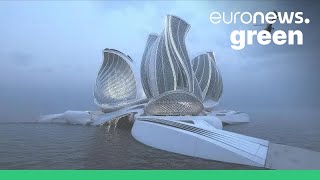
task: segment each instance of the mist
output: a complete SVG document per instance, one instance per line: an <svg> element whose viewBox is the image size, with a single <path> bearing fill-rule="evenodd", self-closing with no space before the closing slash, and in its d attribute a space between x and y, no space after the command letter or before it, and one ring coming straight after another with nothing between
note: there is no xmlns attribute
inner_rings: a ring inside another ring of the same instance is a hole
<svg viewBox="0 0 320 180"><path fill-rule="evenodd" d="M0 68L0 122L30 121L43 114L59 113L68 110L98 110L93 101L92 88L98 71L102 62L102 49L107 48L113 48L131 56L134 62L135 70L139 70L141 59L147 38L150 33L162 33L165 14L175 14L190 23L191 27L186 38L186 45L191 59L203 52L211 51L215 53L217 63L223 77L224 87L224 92L220 101L220 107L238 110L257 108L277 109L286 108L292 109L307 108L320 109L320 99L318 94L320 90L319 71L320 65L318 47L319 38L318 1L295 1L291 2L277 1L261 1L253 3L246 1L219 2L201 1L153 2L139 1L135 2L123 1L99 1L89 2L85 1L69 2L8 1L0 3ZM224 24L215 25L210 22L209 16L212 11L268 12L275 10L280 11L301 11L312 21L308 24L294 25L275 24L274 28L286 31L290 29L300 29L304 34L304 45L287 45L279 46L274 44L266 46L255 44L238 51L233 50L230 46L230 33L235 29L249 30L260 30L265 27L256 27L251 25L235 24L228 25Z"/></svg>

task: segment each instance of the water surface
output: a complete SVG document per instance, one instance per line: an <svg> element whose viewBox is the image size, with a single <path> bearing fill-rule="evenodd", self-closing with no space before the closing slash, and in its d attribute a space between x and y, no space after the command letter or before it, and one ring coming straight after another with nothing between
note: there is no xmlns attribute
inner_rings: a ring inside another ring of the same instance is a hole
<svg viewBox="0 0 320 180"><path fill-rule="evenodd" d="M249 166L206 160L167 152L146 146L136 141L131 135L131 126L105 127L98 127L78 125L56 124L39 124L27 122L8 123L4 122L0 124L0 169L257 169L257 168ZM273 109L258 109L254 110L244 109L251 115L252 121L249 123L238 125L226 125L225 129L231 131L269 140L273 142L300 147L316 151L320 151L320 122L317 116L317 109L284 109L277 111Z"/></svg>

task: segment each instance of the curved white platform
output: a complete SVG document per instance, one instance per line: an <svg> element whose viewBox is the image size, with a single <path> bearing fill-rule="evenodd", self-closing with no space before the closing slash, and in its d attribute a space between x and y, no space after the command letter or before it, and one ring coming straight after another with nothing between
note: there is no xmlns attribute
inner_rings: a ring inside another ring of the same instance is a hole
<svg viewBox="0 0 320 180"><path fill-rule="evenodd" d="M214 116L218 118L223 122L229 124L234 124L245 123L250 122L250 118L248 114L243 112L236 111L230 110L219 110L221 111L216 111L206 112L207 116Z"/></svg>
<svg viewBox="0 0 320 180"><path fill-rule="evenodd" d="M193 124L181 123L183 122L165 120L160 117L157 119L149 118L137 119L133 125L132 132L133 137L140 142L149 146L163 150L190 156L219 161L262 167L266 166L265 165L269 141L267 141L242 135L212 128L211 130L198 127Z"/></svg>
<svg viewBox="0 0 320 180"><path fill-rule="evenodd" d="M103 125L113 120L119 119L119 118L133 114L137 114L137 116L138 116L143 113L143 109L145 106L145 104L139 104L141 105L136 105L124 108L117 111L112 112L108 113L104 113L100 111L67 111L63 113L59 114L54 114L41 116L37 121L39 123L61 123L72 124L89 125L93 125L98 126Z"/></svg>
<svg viewBox="0 0 320 180"><path fill-rule="evenodd" d="M133 114L141 114L143 113L143 109L145 106L145 104L139 104L141 105L136 105L121 109L121 110L116 111L104 114L98 117L92 124L93 125L100 126L98 125L103 125L108 122L113 120L116 119Z"/></svg>
<svg viewBox="0 0 320 180"><path fill-rule="evenodd" d="M42 123L60 123L75 124L79 124L84 125L89 124L95 121L98 116L102 115L102 112L96 111L98 112L80 111L66 111L66 112L59 114L45 115L40 117L37 121L37 122Z"/></svg>
<svg viewBox="0 0 320 180"><path fill-rule="evenodd" d="M222 121L217 118L213 116L160 116L162 117L156 116L141 116L137 115L139 116L135 116L135 120L155 119L162 118L160 119L171 121L175 121L186 124L193 124L197 126L208 130L217 129L221 129L223 128Z"/></svg>

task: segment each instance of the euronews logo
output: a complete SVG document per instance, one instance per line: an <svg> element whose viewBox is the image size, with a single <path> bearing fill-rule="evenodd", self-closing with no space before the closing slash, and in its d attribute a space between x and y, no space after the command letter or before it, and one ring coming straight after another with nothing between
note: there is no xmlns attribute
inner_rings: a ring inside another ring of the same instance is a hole
<svg viewBox="0 0 320 180"><path fill-rule="evenodd" d="M220 13L218 12L212 12L209 17L211 23L216 24L222 23L229 24L234 24L238 23L258 25L263 25L266 27L264 29L258 32L257 30L235 30L231 33L230 38L232 44L231 47L236 50L241 50L247 45L253 45L253 39L255 38L259 44L263 45L267 45L271 43L271 40L274 44L281 45L287 44L290 45L303 45L303 33L299 30L288 30L288 32L281 30L276 30L271 26L277 21L281 24L304 24L302 23L309 24L311 20L307 18L303 18L303 12L281 12L273 11L265 14L261 12L255 12L253 15L249 12L239 12L226 14L225 12Z"/></svg>

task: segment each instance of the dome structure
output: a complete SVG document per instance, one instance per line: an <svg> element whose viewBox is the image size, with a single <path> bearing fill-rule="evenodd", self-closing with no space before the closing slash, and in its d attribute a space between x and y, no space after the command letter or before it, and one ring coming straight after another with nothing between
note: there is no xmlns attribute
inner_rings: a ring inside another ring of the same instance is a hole
<svg viewBox="0 0 320 180"><path fill-rule="evenodd" d="M163 115L167 116L169 115L173 116L182 115L197 115L203 110L203 106L201 100L196 96L192 93L186 91L182 91L179 90L175 91L168 91L151 100L147 105L144 110L144 112L148 115Z"/></svg>

